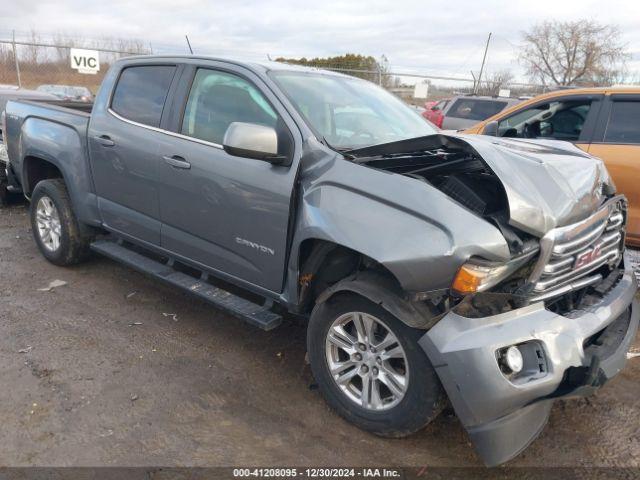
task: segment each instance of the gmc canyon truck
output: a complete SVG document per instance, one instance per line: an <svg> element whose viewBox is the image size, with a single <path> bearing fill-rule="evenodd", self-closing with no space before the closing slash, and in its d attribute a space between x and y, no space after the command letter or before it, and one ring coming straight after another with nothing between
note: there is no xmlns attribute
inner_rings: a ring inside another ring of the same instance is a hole
<svg viewBox="0 0 640 480"><path fill-rule="evenodd" d="M637 284L624 255L627 202L616 191L602 162L565 142L441 134L395 97L367 81L329 72L280 64L255 64L203 57L147 56L121 59L109 70L90 113L25 100L8 103L4 129L9 155L8 179L31 200L31 222L36 243L46 259L61 267L79 262L95 251L191 293L265 330L275 328L287 312L308 320L307 348L312 372L325 399L338 413L363 429L388 437L406 436L427 425L450 402L484 462L493 466L513 458L541 433L555 398L590 395L622 370L638 326Z"/></svg>

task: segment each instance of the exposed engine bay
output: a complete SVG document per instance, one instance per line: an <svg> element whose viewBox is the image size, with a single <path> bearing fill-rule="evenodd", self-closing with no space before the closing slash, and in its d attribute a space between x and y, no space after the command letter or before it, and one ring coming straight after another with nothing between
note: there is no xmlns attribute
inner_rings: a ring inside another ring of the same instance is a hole
<svg viewBox="0 0 640 480"><path fill-rule="evenodd" d="M505 210L506 206L505 202L504 191L497 177L491 172L483 161L466 152L441 148L406 154L392 154L381 156L380 158L362 159L368 166L404 175L427 182L437 188L462 205L481 216L488 216L497 214Z"/></svg>
<svg viewBox="0 0 640 480"><path fill-rule="evenodd" d="M504 189L500 181L481 157L468 145L455 139L438 135L426 139L419 145L415 145L420 150L412 150L411 142L403 142L401 152L394 148L392 143L346 152L354 162L376 168L404 175L427 182L440 190L465 207L481 216L487 217L499 215L507 211L508 205Z"/></svg>

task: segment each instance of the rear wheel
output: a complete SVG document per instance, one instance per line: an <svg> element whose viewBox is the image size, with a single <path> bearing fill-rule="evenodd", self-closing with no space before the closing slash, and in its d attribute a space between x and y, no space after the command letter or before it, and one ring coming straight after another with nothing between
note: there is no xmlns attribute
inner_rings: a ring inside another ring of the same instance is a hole
<svg viewBox="0 0 640 480"><path fill-rule="evenodd" d="M89 256L89 244L91 240L90 236L82 233L78 222L72 208L65 184L62 179L50 179L39 182L34 189L31 200L31 221L34 238L43 256L56 265L65 266L81 262Z"/></svg>
<svg viewBox="0 0 640 480"><path fill-rule="evenodd" d="M352 294L339 294L314 308L309 325L307 342L312 371L322 393L327 401L340 415L362 428L383 436L399 437L413 433L426 425L439 414L447 400L436 373L417 341L426 331L410 328L381 307L359 296Z"/></svg>

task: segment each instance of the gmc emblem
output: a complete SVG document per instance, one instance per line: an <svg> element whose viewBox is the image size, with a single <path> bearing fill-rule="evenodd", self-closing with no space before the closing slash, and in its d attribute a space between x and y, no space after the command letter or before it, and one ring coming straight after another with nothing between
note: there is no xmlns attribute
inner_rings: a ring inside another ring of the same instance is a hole
<svg viewBox="0 0 640 480"><path fill-rule="evenodd" d="M598 258L601 254L601 245L596 245L592 249L581 254L577 257L574 266L575 269L577 269L592 262Z"/></svg>

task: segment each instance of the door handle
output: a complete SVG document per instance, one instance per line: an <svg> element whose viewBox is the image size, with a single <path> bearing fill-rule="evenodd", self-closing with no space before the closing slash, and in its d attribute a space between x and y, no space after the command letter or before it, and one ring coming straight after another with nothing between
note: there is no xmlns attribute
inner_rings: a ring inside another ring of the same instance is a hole
<svg viewBox="0 0 640 480"><path fill-rule="evenodd" d="M176 155L173 156L162 156L166 163L175 168L184 169L191 169L191 164L182 157Z"/></svg>
<svg viewBox="0 0 640 480"><path fill-rule="evenodd" d="M102 135L100 136L96 136L94 137L98 143L99 143L103 146L107 147L111 147L115 146L115 142L107 135Z"/></svg>

